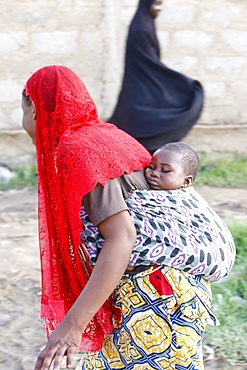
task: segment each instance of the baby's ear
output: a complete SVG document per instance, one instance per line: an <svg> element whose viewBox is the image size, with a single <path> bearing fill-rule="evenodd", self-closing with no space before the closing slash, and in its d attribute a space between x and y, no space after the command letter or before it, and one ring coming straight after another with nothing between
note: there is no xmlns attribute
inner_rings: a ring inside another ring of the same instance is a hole
<svg viewBox="0 0 247 370"><path fill-rule="evenodd" d="M189 187L191 186L193 181L193 177L191 176L186 176L183 181L182 187L185 188Z"/></svg>

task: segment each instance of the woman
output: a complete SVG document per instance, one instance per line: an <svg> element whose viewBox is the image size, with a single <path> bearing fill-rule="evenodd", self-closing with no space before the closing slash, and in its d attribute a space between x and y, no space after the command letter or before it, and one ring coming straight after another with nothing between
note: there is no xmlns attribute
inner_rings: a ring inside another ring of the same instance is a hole
<svg viewBox="0 0 247 370"><path fill-rule="evenodd" d="M200 83L188 77L169 68L163 64L160 59L160 48L156 33L154 19L158 14L162 1L146 0L140 0L138 8L130 25L126 48L124 77L117 104L109 121L124 130L135 138L146 147L151 154L162 145L169 142L180 141L188 132L200 116L203 106L203 89Z"/></svg>
<svg viewBox="0 0 247 370"><path fill-rule="evenodd" d="M98 117L96 107L79 77L71 70L62 66L49 66L40 69L31 76L25 85L22 102L23 114L23 127L31 137L36 146L38 170L39 204L39 233L41 257L42 285L41 317L45 320L47 330L50 337L44 350L39 354L34 370L46 370L50 368L54 359L54 370L59 368L63 357L67 355L67 368L71 367L74 355L80 348L90 352L102 350L107 368L126 368L133 369L133 364L155 367L156 362L162 366L175 366L179 353L180 363L184 362L186 367L196 363L201 364L201 354L197 350L197 344L208 320L216 321L208 309L203 306L192 288L193 282L200 285L200 277L192 278L189 290L198 315L192 318L196 325L197 336L194 341L184 341L184 336L178 335L180 345L171 345L177 328L174 324L187 306L182 295L175 298L170 286L166 284L165 273L170 274L170 271L162 271L156 265L128 267L131 254L136 241L136 232L125 201L136 189L149 189L142 170L150 162L150 155L142 146L131 137L111 124L104 123ZM147 301L145 305L146 319L140 327L138 322L132 323L140 334L142 330L148 340L145 355L140 357L135 346L124 337L118 335L118 326L126 313L123 306L120 311L113 301L119 295L137 305L142 296L143 289ZM104 245L92 270L87 255L79 239L81 228L79 213L84 198L89 199L90 218L104 238ZM131 363L128 368L120 360L117 366L114 359L119 360L121 354L114 350L109 339L112 333L122 342L122 347ZM98 360L94 355L88 355L83 366L95 360L94 368L103 369L102 358ZM179 275L179 279L174 284L188 284L188 280ZM126 295L126 286L135 286L136 292L131 291ZM211 296L206 284L202 284L206 296ZM153 325L154 317L159 330L153 330ZM184 334L191 336L191 326ZM109 298L115 289L114 299ZM177 318L169 320L168 315ZM161 339L163 346L159 345Z"/></svg>
<svg viewBox="0 0 247 370"><path fill-rule="evenodd" d="M101 222L98 226L106 241L104 251L101 255L88 283L83 291L82 304L74 303L86 284L91 271L87 258L82 266L78 250L81 227L79 213L84 195L91 191L98 184L104 186L109 180L144 168L150 160L150 155L139 143L113 125L104 123L98 117L96 107L79 77L65 66L49 66L40 69L29 78L24 89L22 102L23 114L23 127L31 137L36 146L38 173L39 201L39 233L41 254L42 288L41 317L45 319L46 327L49 334L62 320L62 323L53 334L37 362L36 369L48 369L54 356L55 366L59 366L63 355L67 352L68 364L70 364L74 354L80 347L81 335L90 321L113 291L126 268L136 237L135 229L124 204L117 214ZM107 320L108 308L102 308L96 317L87 328L84 338L85 348L98 349L101 344L102 336L113 328ZM141 178L135 182L147 186L141 172Z"/></svg>

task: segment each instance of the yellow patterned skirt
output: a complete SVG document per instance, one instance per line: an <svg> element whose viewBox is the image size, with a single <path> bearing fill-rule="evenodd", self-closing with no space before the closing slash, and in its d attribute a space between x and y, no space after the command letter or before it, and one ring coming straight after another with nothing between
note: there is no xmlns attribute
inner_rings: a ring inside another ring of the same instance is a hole
<svg viewBox="0 0 247 370"><path fill-rule="evenodd" d="M124 275L116 289L114 303L116 307L121 308L122 316L120 327L116 326L113 332L105 337L102 350L96 353L82 353L82 358L75 370L112 369L122 369L147 370L151 369L198 370L203 370L202 343L205 328L207 323L214 325L218 325L217 319L211 311L211 294L210 283L199 277L174 269L163 266L149 269L137 275ZM163 283L169 283L173 293L163 289Z"/></svg>

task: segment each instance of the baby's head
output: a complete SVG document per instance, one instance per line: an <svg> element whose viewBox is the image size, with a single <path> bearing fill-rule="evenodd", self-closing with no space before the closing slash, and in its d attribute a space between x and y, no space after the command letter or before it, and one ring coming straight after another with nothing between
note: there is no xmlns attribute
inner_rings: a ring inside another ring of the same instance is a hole
<svg viewBox="0 0 247 370"><path fill-rule="evenodd" d="M152 190L172 190L191 186L197 174L199 163L199 159L197 153L192 148L185 144L178 142L170 143L164 145L155 151L148 166L145 171L145 176Z"/></svg>

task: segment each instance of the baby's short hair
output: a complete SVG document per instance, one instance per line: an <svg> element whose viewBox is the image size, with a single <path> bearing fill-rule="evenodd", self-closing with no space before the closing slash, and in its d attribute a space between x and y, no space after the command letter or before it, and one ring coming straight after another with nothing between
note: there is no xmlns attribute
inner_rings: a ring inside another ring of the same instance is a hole
<svg viewBox="0 0 247 370"><path fill-rule="evenodd" d="M197 153L189 146L183 143L179 142L173 142L171 143L167 143L162 146L157 150L166 150L173 151L179 154L181 157L182 166L184 170L185 175L187 176L191 175L193 177L193 181L195 180L197 173L199 165L199 158Z"/></svg>

